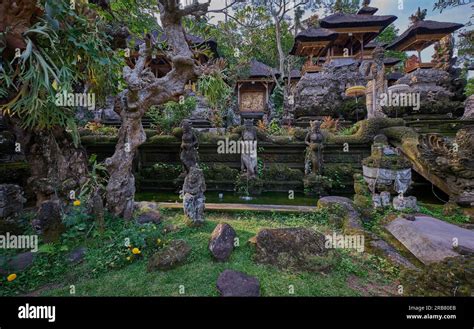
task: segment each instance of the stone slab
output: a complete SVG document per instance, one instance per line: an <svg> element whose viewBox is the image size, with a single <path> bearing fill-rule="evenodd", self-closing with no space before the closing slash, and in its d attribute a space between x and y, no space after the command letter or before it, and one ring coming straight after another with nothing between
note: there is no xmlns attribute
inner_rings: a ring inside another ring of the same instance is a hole
<svg viewBox="0 0 474 329"><path fill-rule="evenodd" d="M455 257L461 255L453 249L455 241L461 247L465 249L474 249L474 231L465 229L453 224L428 216L415 216L415 221L410 221L403 218L397 218L384 227L396 238L416 257L425 264L428 264L441 261L448 257Z"/></svg>

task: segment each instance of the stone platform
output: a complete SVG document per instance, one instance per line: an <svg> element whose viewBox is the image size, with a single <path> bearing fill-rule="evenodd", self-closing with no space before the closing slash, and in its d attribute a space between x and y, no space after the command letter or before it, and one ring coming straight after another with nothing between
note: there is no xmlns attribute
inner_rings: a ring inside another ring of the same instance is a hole
<svg viewBox="0 0 474 329"><path fill-rule="evenodd" d="M272 205L250 204L223 203L222 203L206 203L205 208L206 210L229 211L250 211L273 212L303 212L305 213L317 211L317 207L313 206L303 206L281 205ZM157 204L160 208L173 209L182 209L183 207L182 203L165 202L161 202Z"/></svg>
<svg viewBox="0 0 474 329"><path fill-rule="evenodd" d="M474 253L474 230L468 230L435 218L427 216L415 216L415 221L410 221L404 218L398 218L386 225L386 229L397 239L416 257L424 264L428 264L441 261L449 257L461 256L460 250L469 251Z"/></svg>

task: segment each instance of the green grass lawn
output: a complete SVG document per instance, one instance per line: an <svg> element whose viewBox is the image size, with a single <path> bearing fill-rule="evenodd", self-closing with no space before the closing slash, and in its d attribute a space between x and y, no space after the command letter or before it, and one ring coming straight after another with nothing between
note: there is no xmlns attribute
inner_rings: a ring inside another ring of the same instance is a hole
<svg viewBox="0 0 474 329"><path fill-rule="evenodd" d="M339 260L337 264L329 274L317 273L283 271L271 266L256 264L253 260L253 245L247 241L262 228L291 227L312 227L323 233L331 233L331 228L323 216L306 214L207 213L206 224L198 228L191 228L185 225L182 213L175 211L166 211L163 216L165 220L161 226L171 224L176 226L178 230L165 236L167 240L176 239L185 239L192 247L192 253L185 264L168 271L146 272L147 257L129 262L117 269L94 271L98 263L94 257L102 257L107 240L97 238L88 244L89 254L82 264L74 266L66 265L60 261L56 264L35 267L19 276L16 289L10 289L7 295L31 293L33 290L35 295L60 296L70 296L70 284L75 286L75 296L218 296L216 282L220 273L226 269L242 271L259 279L262 296L353 296L396 293L393 268L382 260L366 253L348 252L338 252ZM235 230L239 239L239 245L232 254L228 262L220 263L213 260L208 249L208 243L211 233L217 224L222 221L228 222ZM21 280L37 283L22 286ZM52 269L58 267L57 273ZM36 277L42 275L41 281Z"/></svg>

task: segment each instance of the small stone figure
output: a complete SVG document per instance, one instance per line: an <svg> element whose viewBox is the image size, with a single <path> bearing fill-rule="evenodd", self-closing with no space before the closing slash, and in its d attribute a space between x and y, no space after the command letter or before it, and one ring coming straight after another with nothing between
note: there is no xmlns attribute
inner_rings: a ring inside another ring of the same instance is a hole
<svg viewBox="0 0 474 329"><path fill-rule="evenodd" d="M257 174L257 162L258 164L256 147L257 137L256 129L253 125L253 119L244 119L244 128L241 135L241 142L242 149L241 156L241 171L246 174L247 178L256 178Z"/></svg>
<svg viewBox="0 0 474 329"><path fill-rule="evenodd" d="M192 166L189 172L184 181L183 190L183 203L184 213L186 217L190 222L191 225L195 226L203 223L204 221L205 198L204 193L206 190L206 186L203 173L201 169L196 166Z"/></svg>
<svg viewBox="0 0 474 329"><path fill-rule="evenodd" d="M190 168L197 165L198 159L198 154L197 150L199 145L198 140L191 126L191 120L183 120L182 125L183 131L181 147L180 160L182 161L186 174L189 174Z"/></svg>
<svg viewBox="0 0 474 329"><path fill-rule="evenodd" d="M312 173L319 174L321 170L322 163L323 136L320 130L321 122L319 121L310 121L310 130L305 138L305 142L307 146L306 156L305 163L305 175L308 175Z"/></svg>
<svg viewBox="0 0 474 329"><path fill-rule="evenodd" d="M368 67L368 72L365 72L367 81L368 81L366 91L366 101L368 116L368 118L383 117L387 117L383 112L382 107L379 101L380 97L386 93L385 67L384 66L384 49L381 47L376 47L373 53L373 59L372 63Z"/></svg>

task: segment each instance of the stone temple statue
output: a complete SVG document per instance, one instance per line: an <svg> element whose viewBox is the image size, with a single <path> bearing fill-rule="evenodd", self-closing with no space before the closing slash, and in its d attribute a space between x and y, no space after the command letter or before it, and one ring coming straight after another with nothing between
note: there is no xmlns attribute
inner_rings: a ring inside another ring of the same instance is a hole
<svg viewBox="0 0 474 329"><path fill-rule="evenodd" d="M240 144L241 142L241 171L246 174L247 178L255 178L257 174L257 162L258 164L256 147L257 137L256 129L253 125L253 119L244 119L244 129L242 130Z"/></svg>
<svg viewBox="0 0 474 329"><path fill-rule="evenodd" d="M198 145L198 140L191 126L191 120L183 120L182 125L183 131L181 147L180 160L182 161L186 174L190 173L190 168L197 165L198 159L198 151L197 153Z"/></svg>
<svg viewBox="0 0 474 329"><path fill-rule="evenodd" d="M194 226L202 224L204 221L205 197L204 194L206 190L206 186L203 173L201 169L196 166L192 166L189 172L184 181L183 190L183 207L185 216L189 220L190 224Z"/></svg>
<svg viewBox="0 0 474 329"><path fill-rule="evenodd" d="M385 76L384 57L384 49L381 47L376 47L373 53L373 59L367 67L364 73L368 82L367 81L366 96L366 101L368 116L368 118L383 117L387 117L383 112L382 107L380 103L380 97L387 92Z"/></svg>
<svg viewBox="0 0 474 329"><path fill-rule="evenodd" d="M310 121L310 130L306 136L305 141L307 147L305 161L305 175L309 175L310 173L314 173L319 174L321 170L322 166L322 158L323 140L323 136L320 130L321 122L319 121Z"/></svg>

